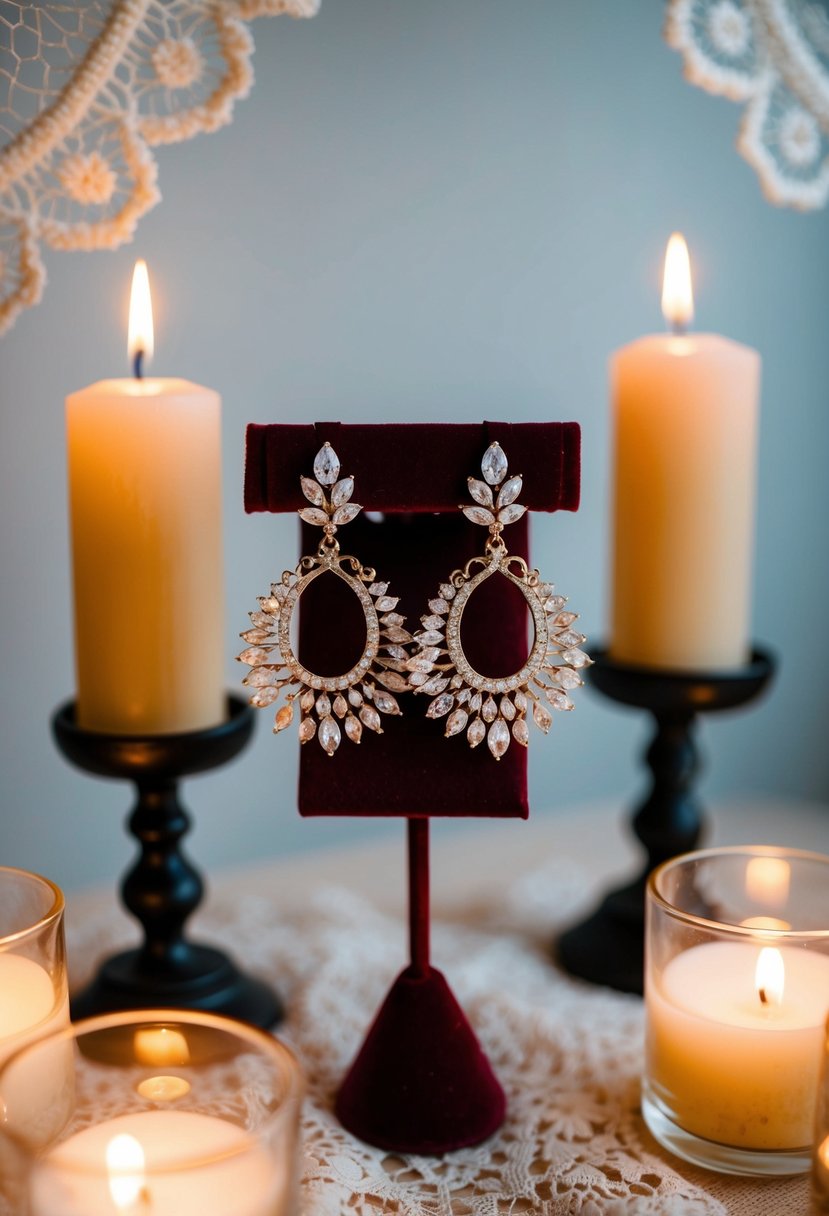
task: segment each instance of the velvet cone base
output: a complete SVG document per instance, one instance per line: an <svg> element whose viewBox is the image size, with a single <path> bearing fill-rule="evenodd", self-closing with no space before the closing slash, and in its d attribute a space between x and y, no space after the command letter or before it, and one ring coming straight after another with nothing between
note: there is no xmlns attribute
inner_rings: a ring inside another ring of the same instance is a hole
<svg viewBox="0 0 829 1216"><path fill-rule="evenodd" d="M467 1019L440 971L431 967L424 976L407 967L395 980L338 1094L335 1111L343 1126L364 1142L392 1151L437 1155L481 1142L497 1130L503 1121L506 1109L505 1095Z"/></svg>

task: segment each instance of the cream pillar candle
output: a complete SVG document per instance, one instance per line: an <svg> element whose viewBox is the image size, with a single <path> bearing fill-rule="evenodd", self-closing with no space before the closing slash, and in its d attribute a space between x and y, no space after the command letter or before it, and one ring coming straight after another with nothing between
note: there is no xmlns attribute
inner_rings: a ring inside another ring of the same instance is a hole
<svg viewBox="0 0 829 1216"><path fill-rule="evenodd" d="M676 333L643 337L615 353L610 368L615 439L614 550L610 653L617 662L680 671L734 669L749 659L750 594L760 362L758 352L717 335ZM690 274L683 285L681 256L667 258L663 305L668 320L682 328L693 315Z"/></svg>
<svg viewBox="0 0 829 1216"><path fill-rule="evenodd" d="M829 1010L829 957L798 947L761 947L745 943L707 942L677 954L647 988L646 1070L652 1095L682 1129L712 1142L753 1150L796 1150L811 1145L826 1015Z"/></svg>
<svg viewBox="0 0 829 1216"><path fill-rule="evenodd" d="M188 1111L150 1110L123 1115L80 1131L43 1157L35 1167L30 1186L30 1216L287 1216L287 1181L263 1144L234 1124L218 1118Z"/></svg>
<svg viewBox="0 0 829 1216"><path fill-rule="evenodd" d="M40 964L19 954L0 952L0 1062L31 1040L64 1028L69 1024L68 996L63 981L60 991L56 991L55 982Z"/></svg>
<svg viewBox="0 0 829 1216"><path fill-rule="evenodd" d="M223 592L220 489L221 481L220 399L216 392L181 379L137 378L101 381L67 397L66 412L74 584L78 723L85 728L113 733L153 734L194 730L215 725L226 717L223 666ZM131 311L131 351L138 369L151 352L151 331L136 332L134 295Z"/></svg>

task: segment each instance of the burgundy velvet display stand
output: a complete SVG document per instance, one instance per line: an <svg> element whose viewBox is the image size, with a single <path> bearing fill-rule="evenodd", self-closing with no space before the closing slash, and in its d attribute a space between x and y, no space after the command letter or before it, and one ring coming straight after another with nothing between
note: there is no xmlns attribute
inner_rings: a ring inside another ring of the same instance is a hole
<svg viewBox="0 0 829 1216"><path fill-rule="evenodd" d="M503 1092L444 976L431 966L429 952L429 816L527 817L526 750L514 743L498 763L483 744L473 751L463 737L444 739L444 723L424 718L429 697L402 697L403 717L385 717L382 736L365 730L359 747L345 740L332 758L313 740L301 748L299 806L301 815L405 816L408 820L410 963L396 979L340 1089L335 1108L343 1126L365 1141L392 1151L441 1153L482 1141L500 1126L506 1109ZM440 583L484 548L487 532L464 519L457 506L468 501L467 476L478 476L484 450L497 439L508 457L510 473L524 475L522 501L530 511L576 510L579 496L580 435L574 423L371 426L319 423L312 426L250 425L247 434L245 510L284 512L304 507L299 476L310 474L315 454L327 440L341 458L342 474L355 476L354 498L365 511L337 534L344 554L354 554L390 587L413 633ZM300 601L299 653L304 665L322 676L348 670L361 650L366 630L357 600L339 579L321 578L312 583ZM526 604L507 579L492 578L471 598L463 619L462 642L471 664L489 676L508 675L522 666L528 653ZM528 558L527 516L505 533L510 551ZM302 525L302 553L316 553L321 531ZM285 561L269 575L274 581L291 562ZM364 512L383 512L382 522L373 521Z"/></svg>

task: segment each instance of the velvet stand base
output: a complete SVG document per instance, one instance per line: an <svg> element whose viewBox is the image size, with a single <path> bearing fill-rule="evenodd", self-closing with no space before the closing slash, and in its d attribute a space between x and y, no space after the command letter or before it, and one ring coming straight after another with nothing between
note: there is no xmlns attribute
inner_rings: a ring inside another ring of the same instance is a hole
<svg viewBox="0 0 829 1216"><path fill-rule="evenodd" d="M230 1016L264 1028L274 1025L284 1014L278 995L263 981L244 974L226 954L210 946L190 942L184 935L184 924L201 901L204 887L200 875L180 850L178 843L189 827L189 818L178 799L179 778L221 766L239 754L249 741L253 727L253 711L240 698L228 697L228 719L212 728L179 734L136 736L116 735L86 730L76 724L74 703L65 703L52 718L53 735L62 754L81 770L100 776L131 780L139 795L129 821L129 829L140 845L140 857L122 881L122 903L143 927L144 939L142 946L107 959L89 986L71 999L73 1020L111 1011L147 1008L197 1009Z"/></svg>
<svg viewBox="0 0 829 1216"><path fill-rule="evenodd" d="M775 667L771 654L756 648L748 664L734 671L690 674L634 667L616 663L605 654L592 652L596 661L587 674L591 683L608 697L620 703L651 712L657 727L644 757L651 773L651 791L632 817L632 830L648 854L646 863L635 881L605 896L596 910L583 922L567 930L554 945L554 953L565 970L588 981L639 995L643 993L645 896L648 875L658 864L697 847L703 826L703 814L694 789L700 766L693 736L697 714L737 708L757 698L769 683Z"/></svg>
<svg viewBox="0 0 829 1216"><path fill-rule="evenodd" d="M344 1127L365 1142L390 1151L429 1154L440 1154L478 1143L497 1131L505 1116L506 1098L470 1025L443 975L429 964L428 861L428 819L409 820L410 935L411 963L394 981L336 1098L336 1113Z"/></svg>

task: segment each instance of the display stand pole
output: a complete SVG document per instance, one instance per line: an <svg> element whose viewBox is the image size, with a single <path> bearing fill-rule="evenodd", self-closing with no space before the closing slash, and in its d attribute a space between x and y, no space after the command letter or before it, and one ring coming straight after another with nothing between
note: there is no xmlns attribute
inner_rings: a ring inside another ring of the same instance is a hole
<svg viewBox="0 0 829 1216"><path fill-rule="evenodd" d="M430 967L429 819L408 819L409 920L411 973L419 977L428 976Z"/></svg>

